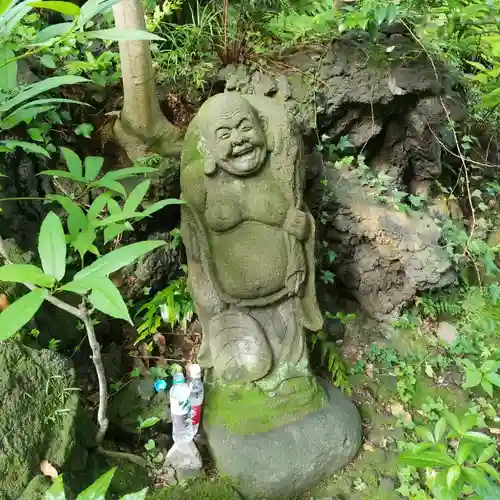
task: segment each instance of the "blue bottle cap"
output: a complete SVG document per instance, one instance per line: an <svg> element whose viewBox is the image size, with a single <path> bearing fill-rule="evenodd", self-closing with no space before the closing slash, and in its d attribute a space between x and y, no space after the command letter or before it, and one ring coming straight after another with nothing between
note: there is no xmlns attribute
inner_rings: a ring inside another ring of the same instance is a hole
<svg viewBox="0 0 500 500"><path fill-rule="evenodd" d="M167 383L165 380L159 379L158 381L157 379L154 385L154 389L158 392L165 391L167 388Z"/></svg>
<svg viewBox="0 0 500 500"><path fill-rule="evenodd" d="M183 373L181 372L177 372L173 374L173 384L185 383L185 378Z"/></svg>

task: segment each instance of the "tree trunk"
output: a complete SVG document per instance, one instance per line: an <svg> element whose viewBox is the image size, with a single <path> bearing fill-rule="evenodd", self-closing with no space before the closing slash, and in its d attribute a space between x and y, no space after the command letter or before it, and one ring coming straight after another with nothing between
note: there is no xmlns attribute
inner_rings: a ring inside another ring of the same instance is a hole
<svg viewBox="0 0 500 500"><path fill-rule="evenodd" d="M139 40L119 41L124 97L123 108L114 126L114 130L117 141L126 151L128 156L133 160L149 152L170 155L179 150L180 131L166 119L160 108L157 97L149 41ZM122 0L113 6L115 24L118 29L136 29L147 30L141 0Z"/></svg>

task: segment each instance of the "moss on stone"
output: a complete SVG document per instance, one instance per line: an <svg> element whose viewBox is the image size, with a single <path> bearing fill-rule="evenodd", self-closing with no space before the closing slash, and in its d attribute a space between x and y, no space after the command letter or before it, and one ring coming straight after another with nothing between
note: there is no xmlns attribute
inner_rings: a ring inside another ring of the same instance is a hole
<svg viewBox="0 0 500 500"><path fill-rule="evenodd" d="M188 482L182 483L178 485L154 491L146 498L149 500L238 500L241 498L232 486L229 480L222 478L218 478L214 480L197 478Z"/></svg>
<svg viewBox="0 0 500 500"><path fill-rule="evenodd" d="M242 386L214 384L214 385L207 384L206 401L204 412L204 421L209 425L225 428L232 432L239 434L249 434L265 432L300 419L312 412L324 408L328 403L324 392L313 377L299 377L284 381L278 394L265 392L253 384L247 384Z"/></svg>

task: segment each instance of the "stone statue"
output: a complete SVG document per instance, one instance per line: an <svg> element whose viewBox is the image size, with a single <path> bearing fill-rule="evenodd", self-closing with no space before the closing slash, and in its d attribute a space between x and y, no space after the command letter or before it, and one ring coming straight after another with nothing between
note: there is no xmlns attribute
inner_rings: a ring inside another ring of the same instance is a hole
<svg viewBox="0 0 500 500"><path fill-rule="evenodd" d="M237 434L264 433L301 419L328 406L328 396L310 372L304 330L320 330L323 322L316 300L314 262L315 223L303 200L305 169L302 158L302 143L283 107L271 98L222 93L206 101L189 127L183 149L181 168L181 187L183 200L181 233L187 254L189 283L203 331L203 339L198 356L198 363L209 370L204 423Z"/></svg>

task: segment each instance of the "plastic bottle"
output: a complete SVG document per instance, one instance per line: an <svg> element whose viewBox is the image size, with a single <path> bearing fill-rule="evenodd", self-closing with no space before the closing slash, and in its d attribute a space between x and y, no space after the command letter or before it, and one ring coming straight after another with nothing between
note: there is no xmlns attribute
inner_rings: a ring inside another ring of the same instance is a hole
<svg viewBox="0 0 500 500"><path fill-rule="evenodd" d="M189 386L186 384L184 374L179 372L173 374L173 384L170 393L170 400L171 414L173 429L173 439L175 443L187 443L193 440L194 436L193 427L191 421L191 415L190 392Z"/></svg>
<svg viewBox="0 0 500 500"><path fill-rule="evenodd" d="M194 435L198 433L199 426L201 418L204 395L204 387L201 378L201 369L199 364L191 364L188 368L191 410L191 417Z"/></svg>

